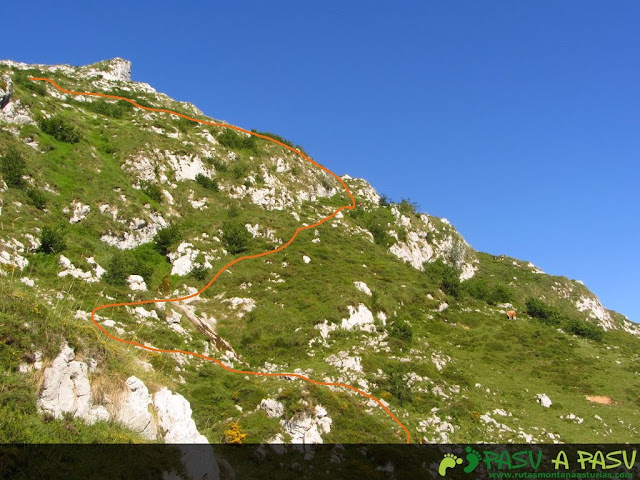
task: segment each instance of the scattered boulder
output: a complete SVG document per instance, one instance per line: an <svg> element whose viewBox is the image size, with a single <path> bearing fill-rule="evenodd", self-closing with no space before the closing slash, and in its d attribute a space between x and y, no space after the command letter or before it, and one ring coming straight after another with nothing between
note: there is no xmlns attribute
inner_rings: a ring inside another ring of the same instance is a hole
<svg viewBox="0 0 640 480"><path fill-rule="evenodd" d="M128 284L130 289L136 291L146 291L147 287L145 282L142 276L136 275L130 275L127 279Z"/></svg>
<svg viewBox="0 0 640 480"><path fill-rule="evenodd" d="M271 399L263 399L258 407L266 412L268 417L273 418L279 418L283 416L284 412L284 406L281 402Z"/></svg>
<svg viewBox="0 0 640 480"><path fill-rule="evenodd" d="M538 403L542 406L546 408L549 408L552 404L552 402L550 398L545 394L536 394L535 397Z"/></svg>

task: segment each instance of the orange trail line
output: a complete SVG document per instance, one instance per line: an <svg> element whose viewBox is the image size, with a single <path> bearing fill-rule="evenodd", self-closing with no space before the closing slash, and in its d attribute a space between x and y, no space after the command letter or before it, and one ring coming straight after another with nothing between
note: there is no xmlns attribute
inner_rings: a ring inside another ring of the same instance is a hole
<svg viewBox="0 0 640 480"><path fill-rule="evenodd" d="M183 114L169 110L143 106L130 99L124 97L94 92L77 92L64 89L51 79L38 77L29 77L30 81L46 81L62 92L73 95L96 96L126 101L143 110L166 113L177 116L196 122L213 126L232 129L246 133L253 136L259 137L283 147L293 152L331 175L341 183L351 200L351 205L342 206L329 215L311 225L299 227L288 241L279 247L269 251L257 254L239 257L226 264L216 273L209 283L197 292L187 296L176 298L147 300L100 305L92 310L91 317L93 324L107 336L112 339L122 343L126 343L149 351L163 353L179 353L201 358L215 363L227 371L240 374L270 377L294 377L317 385L336 386L346 388L375 401L406 433L406 443L410 444L411 436L409 430L379 399L357 388L343 383L318 381L298 374L286 373L267 373L239 370L228 367L217 359L193 352L178 350L161 349L144 345L137 342L120 338L111 334L95 320L94 315L99 310L108 308L164 302L174 302L186 300L200 295L212 285L223 272L235 264L245 260L263 257L282 251L292 243L300 232L306 230L317 227L332 218L341 211L347 209L352 211L355 207L355 200L345 182L333 172L292 147L270 137L232 125L216 123L193 118Z"/></svg>

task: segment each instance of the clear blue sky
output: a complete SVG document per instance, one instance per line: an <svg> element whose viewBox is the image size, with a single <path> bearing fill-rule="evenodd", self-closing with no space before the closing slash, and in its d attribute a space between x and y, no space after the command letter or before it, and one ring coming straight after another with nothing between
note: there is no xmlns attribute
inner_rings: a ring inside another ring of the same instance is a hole
<svg viewBox="0 0 640 480"><path fill-rule="evenodd" d="M194 2L65 2L10 2L3 6L0 57L32 63L64 63L79 65L119 56L133 61L133 80L144 81L175 98L195 103L207 114L244 127L276 132L303 146L314 158L338 173L367 178L378 190L395 199L410 197L428 214L447 217L475 249L532 261L547 272L582 280L606 305L640 322L639 290L640 122L640 3L629 1L433 1L399 2L292 1Z"/></svg>

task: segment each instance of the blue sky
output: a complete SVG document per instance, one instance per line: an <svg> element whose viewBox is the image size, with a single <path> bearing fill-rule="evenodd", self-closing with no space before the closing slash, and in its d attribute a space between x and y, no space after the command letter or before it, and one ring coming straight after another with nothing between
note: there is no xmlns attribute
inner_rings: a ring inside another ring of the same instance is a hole
<svg viewBox="0 0 640 480"><path fill-rule="evenodd" d="M191 2L184 6L177 2L29 2L27 9L15 1L3 6L0 57L32 63L85 64L117 56L133 61L133 80L144 81L175 98L195 103L207 114L243 127L276 132L303 146L316 159L337 173L367 178L375 188L396 200L409 196L428 214L447 217L475 249L530 260L547 272L582 280L608 306L639 322L640 227L638 220L640 168L640 62L640 4L628 1L473 1L450 2L298 1Z"/></svg>

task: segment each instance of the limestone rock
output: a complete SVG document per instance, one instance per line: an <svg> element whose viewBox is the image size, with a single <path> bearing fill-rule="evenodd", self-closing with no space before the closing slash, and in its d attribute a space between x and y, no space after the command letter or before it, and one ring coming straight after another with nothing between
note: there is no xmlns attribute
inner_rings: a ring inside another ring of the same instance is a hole
<svg viewBox="0 0 640 480"><path fill-rule="evenodd" d="M275 418L280 418L284 413L284 406L281 402L271 399L263 399L260 404L259 408L265 411L268 417Z"/></svg>
<svg viewBox="0 0 640 480"><path fill-rule="evenodd" d="M43 389L37 404L44 412L52 414L55 418L59 418L65 413L70 413L75 417L88 418L91 406L91 391L88 376L88 368L86 363L73 360L75 356L74 351L68 345L64 345L59 355L54 360L51 367L45 369Z"/></svg>
<svg viewBox="0 0 640 480"><path fill-rule="evenodd" d="M136 275L130 275L127 279L128 284L130 289L136 291L146 291L147 287L145 282L142 276Z"/></svg>
<svg viewBox="0 0 640 480"><path fill-rule="evenodd" d="M153 395L153 404L157 412L159 426L163 434L165 443L208 443L208 440L198 432L194 421L191 417L192 413L189 402L181 395L173 393L164 387Z"/></svg>
<svg viewBox="0 0 640 480"><path fill-rule="evenodd" d="M552 402L550 398L545 394L537 394L536 393L535 398L542 407L549 408L552 404Z"/></svg>
<svg viewBox="0 0 640 480"><path fill-rule="evenodd" d="M156 423L150 412L150 406L152 403L152 398L145 384L135 376L131 376L126 380L126 384L128 391L119 408L116 415L116 419L128 428L148 439L153 440L157 439L157 430Z"/></svg>

